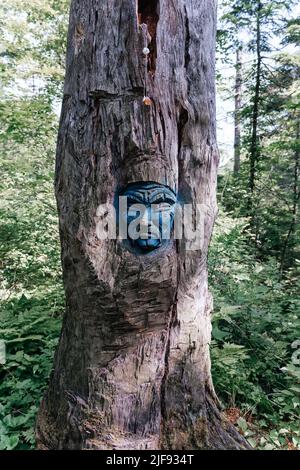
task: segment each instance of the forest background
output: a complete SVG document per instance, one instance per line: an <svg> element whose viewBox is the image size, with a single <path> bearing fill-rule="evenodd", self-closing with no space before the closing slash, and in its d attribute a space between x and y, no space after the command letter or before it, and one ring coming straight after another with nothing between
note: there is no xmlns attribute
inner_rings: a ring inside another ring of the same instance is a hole
<svg viewBox="0 0 300 470"><path fill-rule="evenodd" d="M219 210L209 256L210 284L214 297L214 311L211 350L214 384L226 415L256 449L300 449L299 413L300 409L300 233L299 214L300 192L300 162L299 53L300 29L299 6L294 0L220 0L217 45L218 130L221 159L218 190ZM55 149L63 82L69 0L2 0L0 7L0 150L1 158L0 241L1 263L0 296L0 350L6 346L6 361L0 358L0 449L34 449L34 425L37 409L48 379L59 334L64 306L57 215L53 189Z"/></svg>

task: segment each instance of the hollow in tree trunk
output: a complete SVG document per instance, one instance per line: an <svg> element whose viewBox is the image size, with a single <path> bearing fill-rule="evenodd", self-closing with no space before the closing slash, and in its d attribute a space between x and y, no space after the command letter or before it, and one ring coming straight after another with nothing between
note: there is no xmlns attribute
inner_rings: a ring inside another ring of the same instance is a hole
<svg viewBox="0 0 300 470"><path fill-rule="evenodd" d="M207 282L207 253L216 211L216 178L218 159L216 141L214 63L216 16L216 2L212 0L175 1L95 0L88 2L73 0L71 6L65 86L57 149L56 190L59 214L66 307L61 336L48 389L41 404L37 422L37 442L40 449L237 449L248 447L245 441L221 414L211 381L209 347L210 342L212 301ZM187 250L187 239L171 240L154 250L141 254L118 239L99 240L96 228L99 217L98 207L114 205L117 195L127 190L145 194L158 188L187 204L202 204L204 229L201 249Z"/></svg>

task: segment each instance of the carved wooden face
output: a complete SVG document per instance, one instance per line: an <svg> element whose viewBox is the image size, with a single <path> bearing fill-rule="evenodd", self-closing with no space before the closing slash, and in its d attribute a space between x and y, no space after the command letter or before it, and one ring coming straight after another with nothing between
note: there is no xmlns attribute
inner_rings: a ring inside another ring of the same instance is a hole
<svg viewBox="0 0 300 470"><path fill-rule="evenodd" d="M176 199L175 193L167 186L151 182L130 183L120 195L126 197L126 209L120 212L121 219L126 222L128 237L133 248L138 252L146 253L152 251L161 247L163 240L169 239L173 228Z"/></svg>

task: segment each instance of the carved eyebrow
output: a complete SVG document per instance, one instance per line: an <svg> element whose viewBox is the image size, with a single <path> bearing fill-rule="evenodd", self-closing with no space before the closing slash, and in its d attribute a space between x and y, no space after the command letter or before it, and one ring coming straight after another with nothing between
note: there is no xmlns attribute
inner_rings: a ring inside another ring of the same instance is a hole
<svg viewBox="0 0 300 470"><path fill-rule="evenodd" d="M172 206L176 203L172 200L167 198L167 199L158 198L157 200L153 201L151 201L151 206L154 205L154 206L163 204L164 203L168 205L168 206Z"/></svg>
<svg viewBox="0 0 300 470"><path fill-rule="evenodd" d="M128 198L128 200L130 200L138 202L144 201L145 197L144 198L144 194L141 194L136 191L134 192L129 191L127 192L126 192L122 195Z"/></svg>
<svg viewBox="0 0 300 470"><path fill-rule="evenodd" d="M129 188L122 194L130 200L134 202L150 203L157 203L166 202L170 204L175 204L177 200L175 193L169 188L163 187L157 187L157 185L155 185L148 187L133 188Z"/></svg>
<svg viewBox="0 0 300 470"><path fill-rule="evenodd" d="M154 193L150 195L149 199L151 203L154 202L169 202L172 204L176 203L176 199L175 195L171 194L170 193L169 191L165 191L160 189L160 190L155 191Z"/></svg>

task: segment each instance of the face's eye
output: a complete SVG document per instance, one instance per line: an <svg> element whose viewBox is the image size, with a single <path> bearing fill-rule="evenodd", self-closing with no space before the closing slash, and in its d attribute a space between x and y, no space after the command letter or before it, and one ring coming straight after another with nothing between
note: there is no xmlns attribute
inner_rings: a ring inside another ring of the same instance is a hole
<svg viewBox="0 0 300 470"><path fill-rule="evenodd" d="M168 204L170 203L165 203L153 204L151 207L153 212L170 212L172 209L172 205Z"/></svg>
<svg viewBox="0 0 300 470"><path fill-rule="evenodd" d="M126 214L128 218L134 218L138 217L143 218L148 212L148 207L141 204L135 204L137 205L129 206L127 210L127 214Z"/></svg>
<svg viewBox="0 0 300 470"><path fill-rule="evenodd" d="M139 215L139 211L132 209L130 207L126 210L121 212L121 217L123 220L127 220L128 218L133 219L131 218L135 218Z"/></svg>
<svg viewBox="0 0 300 470"><path fill-rule="evenodd" d="M139 211L133 208L131 208L129 207L127 212L127 216L130 217L136 217L138 215Z"/></svg>

